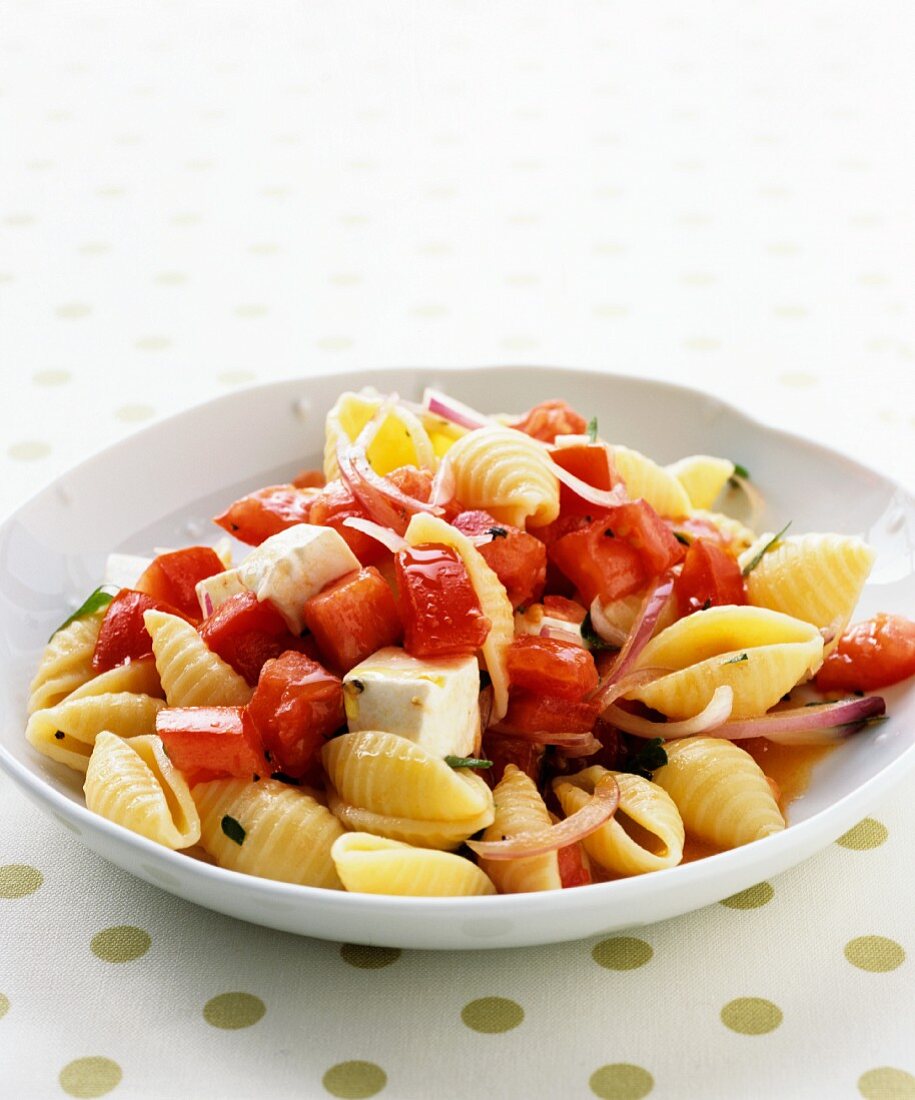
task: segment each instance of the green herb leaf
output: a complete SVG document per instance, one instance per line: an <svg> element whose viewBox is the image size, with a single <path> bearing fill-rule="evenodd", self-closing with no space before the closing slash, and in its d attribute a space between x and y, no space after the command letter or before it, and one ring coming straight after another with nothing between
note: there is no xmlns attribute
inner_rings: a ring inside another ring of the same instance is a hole
<svg viewBox="0 0 915 1100"><path fill-rule="evenodd" d="M588 611L581 625L582 638L588 651L597 651L613 649L619 648L612 645L601 638L594 629L590 613Z"/></svg>
<svg viewBox="0 0 915 1100"><path fill-rule="evenodd" d="M792 521L788 521L786 525L765 544L742 570L742 574L745 578L758 566L765 554L775 547L775 546L782 538L790 526Z"/></svg>
<svg viewBox="0 0 915 1100"><path fill-rule="evenodd" d="M747 652L743 652L743 653L728 659L721 663L724 665L728 665L746 662L749 660Z"/></svg>
<svg viewBox="0 0 915 1100"><path fill-rule="evenodd" d="M637 751L628 753L624 760L620 770L626 773L638 775L644 778L651 780L654 771L667 764L668 758L664 748L662 738L654 738L641 744Z"/></svg>
<svg viewBox="0 0 915 1100"><path fill-rule="evenodd" d="M498 526L493 526L486 531L492 538L494 540L498 538L508 538L508 533L505 527Z"/></svg>
<svg viewBox="0 0 915 1100"><path fill-rule="evenodd" d="M110 603L117 592L117 587L109 585L103 585L94 590L86 599L81 606L74 611L67 619L56 628L50 637L49 641L60 631L75 621L93 614Z"/></svg>
<svg viewBox="0 0 915 1100"><path fill-rule="evenodd" d="M587 428L587 433L591 444L596 443L598 431L598 421L596 416L589 421Z"/></svg>
<svg viewBox="0 0 915 1100"><path fill-rule="evenodd" d="M750 474L746 467L739 463L734 462L734 476L739 477L745 480L750 480Z"/></svg>
<svg viewBox="0 0 915 1100"><path fill-rule="evenodd" d="M678 542L687 547L692 545L691 539L683 533L677 531L673 531L674 536Z"/></svg>
<svg viewBox="0 0 915 1100"><path fill-rule="evenodd" d="M488 768L493 766L493 761L484 759L469 757L462 757L449 755L444 758L446 764L453 768Z"/></svg>
<svg viewBox="0 0 915 1100"><path fill-rule="evenodd" d="M240 846L243 844L246 836L246 831L238 821L229 815L223 815L221 822L221 827L224 834L231 840Z"/></svg>

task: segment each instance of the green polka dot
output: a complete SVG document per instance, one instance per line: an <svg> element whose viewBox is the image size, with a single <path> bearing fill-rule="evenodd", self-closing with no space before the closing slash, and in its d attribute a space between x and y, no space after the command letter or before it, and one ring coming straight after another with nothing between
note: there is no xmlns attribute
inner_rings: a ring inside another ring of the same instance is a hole
<svg viewBox="0 0 915 1100"><path fill-rule="evenodd" d="M484 997L472 1001L465 1005L461 1012L461 1019L468 1028L483 1034L494 1034L509 1031L520 1025L524 1018L524 1011L518 1003L510 999L498 997Z"/></svg>
<svg viewBox="0 0 915 1100"><path fill-rule="evenodd" d="M850 963L860 969L876 973L888 972L896 969L905 961L906 953L902 946L893 940L885 937L871 935L858 937L849 941L845 946L844 953Z"/></svg>
<svg viewBox="0 0 915 1100"><path fill-rule="evenodd" d="M106 928L92 937L90 946L92 951L99 959L111 963L121 963L133 961L146 953L151 945L151 938L147 932L135 926L123 925Z"/></svg>
<svg viewBox="0 0 915 1100"><path fill-rule="evenodd" d="M171 339L161 336L148 336L142 337L135 341L135 346L138 350L155 351L164 350L170 347L172 343Z"/></svg>
<svg viewBox="0 0 915 1100"><path fill-rule="evenodd" d="M8 1012L10 1005L8 997L4 994L0 994L0 1019L2 1019Z"/></svg>
<svg viewBox="0 0 915 1100"><path fill-rule="evenodd" d="M353 346L353 340L347 337L341 336L329 336L320 339L316 342L316 346L321 350L334 351L340 351L348 349Z"/></svg>
<svg viewBox="0 0 915 1100"><path fill-rule="evenodd" d="M119 420L127 422L135 422L148 419L154 415L154 409L150 406L146 404L126 404L115 410L115 417Z"/></svg>
<svg viewBox="0 0 915 1100"><path fill-rule="evenodd" d="M56 308L55 312L58 317L66 319L76 319L88 316L91 312L91 307L84 303L73 302L61 305Z"/></svg>
<svg viewBox="0 0 915 1100"><path fill-rule="evenodd" d="M714 351L721 349L721 342L715 338L700 336L685 339L684 346L687 350L694 351Z"/></svg>
<svg viewBox="0 0 915 1100"><path fill-rule="evenodd" d="M770 1001L760 998L738 998L727 1003L721 1010L721 1021L730 1029L743 1035L759 1035L768 1033L778 1027L784 1018L780 1009Z"/></svg>
<svg viewBox="0 0 915 1100"><path fill-rule="evenodd" d="M589 1085L593 1094L603 1100L640 1100L652 1091L654 1084L653 1076L642 1067L627 1063L616 1063L602 1066L590 1076Z"/></svg>
<svg viewBox="0 0 915 1100"><path fill-rule="evenodd" d="M227 370L222 372L217 376L220 383L227 385L234 385L243 384L255 380L255 376L254 372L246 370Z"/></svg>
<svg viewBox="0 0 915 1100"><path fill-rule="evenodd" d="M24 897L37 891L43 882L43 875L39 870L29 865L18 864L0 865L0 898L11 899Z"/></svg>
<svg viewBox="0 0 915 1100"><path fill-rule="evenodd" d="M236 306L234 311L235 315L241 318L256 318L266 316L268 312L268 308L265 304L247 303Z"/></svg>
<svg viewBox="0 0 915 1100"><path fill-rule="evenodd" d="M33 381L36 385L49 386L55 386L62 385L70 381L72 376L70 371L62 369L47 369L35 372L32 376Z"/></svg>
<svg viewBox="0 0 915 1100"><path fill-rule="evenodd" d="M204 1018L210 1025L221 1029L236 1030L254 1025L265 1015L266 1008L262 1000L256 996L245 992L227 992L211 998L203 1008Z"/></svg>
<svg viewBox="0 0 915 1100"><path fill-rule="evenodd" d="M647 964L653 956L653 949L645 940L629 937L616 937L601 941L592 949L592 956L595 962L606 969L615 970L629 970L636 969Z"/></svg>
<svg viewBox="0 0 915 1100"><path fill-rule="evenodd" d="M761 882L747 889L722 900L720 904L732 909L743 910L759 908L769 903L775 895L774 889L769 882Z"/></svg>
<svg viewBox="0 0 915 1100"><path fill-rule="evenodd" d="M380 969L391 965L399 959L402 953L400 949L396 948L376 947L353 944L343 944L340 948L340 954L343 961L356 968L369 970Z"/></svg>
<svg viewBox="0 0 915 1100"><path fill-rule="evenodd" d="M885 825L873 818L865 818L837 840L837 844L849 850L860 851L876 848L882 845L887 840L889 833Z"/></svg>
<svg viewBox="0 0 915 1100"><path fill-rule="evenodd" d="M863 1073L857 1083L858 1090L866 1100L915 1100L915 1076L903 1070L891 1067L878 1067Z"/></svg>
<svg viewBox="0 0 915 1100"><path fill-rule="evenodd" d="M40 441L26 440L11 444L7 449L7 453L10 458L21 461L32 461L45 458L52 452L49 444Z"/></svg>
<svg viewBox="0 0 915 1100"><path fill-rule="evenodd" d="M84 1100L104 1096L115 1088L122 1080L122 1071L118 1064L110 1059L98 1056L77 1059L67 1064L60 1072L59 1079L62 1090L70 1096Z"/></svg>
<svg viewBox="0 0 915 1100"><path fill-rule="evenodd" d="M176 286L182 284L187 281L187 276L183 272L177 271L164 271L157 274L154 278L154 282L159 285L166 286Z"/></svg>
<svg viewBox="0 0 915 1100"><path fill-rule="evenodd" d="M371 1062L354 1060L339 1063L331 1067L323 1076L322 1083L328 1093L343 1100L362 1100L376 1095L384 1089L387 1083L387 1075L379 1066Z"/></svg>
<svg viewBox="0 0 915 1100"><path fill-rule="evenodd" d="M78 247L77 251L82 255L101 255L105 254L111 250L111 246L107 243L103 242L86 242Z"/></svg>

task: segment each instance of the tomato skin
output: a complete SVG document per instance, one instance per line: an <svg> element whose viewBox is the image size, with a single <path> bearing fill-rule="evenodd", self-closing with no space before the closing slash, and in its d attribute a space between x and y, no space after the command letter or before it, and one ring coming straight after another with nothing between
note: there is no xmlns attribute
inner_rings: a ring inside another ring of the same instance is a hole
<svg viewBox="0 0 915 1100"><path fill-rule="evenodd" d="M444 546L431 544L423 546L406 548L398 552L395 559L401 614L404 626L404 647L410 655L419 658L467 655L475 653L487 638L491 624L482 611L465 566L454 549Z"/></svg>
<svg viewBox="0 0 915 1100"><path fill-rule="evenodd" d="M557 850L558 870L563 889L590 884L593 880L590 871L585 862L580 844L574 843Z"/></svg>
<svg viewBox="0 0 915 1100"><path fill-rule="evenodd" d="M659 575L681 560L685 554L685 548L675 537L669 527L646 501L640 499L615 506L610 510L607 518L609 527L613 530L615 536L627 542L638 551L649 575Z"/></svg>
<svg viewBox="0 0 915 1100"><path fill-rule="evenodd" d="M899 615L879 614L872 619L855 624L844 632L835 648L826 658L815 678L816 687L822 691L869 691L893 685L915 674L915 623Z"/></svg>
<svg viewBox="0 0 915 1100"><path fill-rule="evenodd" d="M495 787L502 778L507 764L513 764L526 774L539 789L543 762L546 750L544 745L536 743L526 738L489 730L484 733L481 752L484 758L492 761L492 768L479 771L491 788Z"/></svg>
<svg viewBox="0 0 915 1100"><path fill-rule="evenodd" d="M368 519L368 514L361 504L342 481L336 480L331 482L313 499L309 522L318 525L331 527L338 532L363 566L373 564L390 554L385 547L372 537L345 525L344 521L349 518Z"/></svg>
<svg viewBox="0 0 915 1100"><path fill-rule="evenodd" d="M521 734L529 733L590 732L597 718L599 706L596 702L586 700L572 701L553 696L538 694L520 689L511 689L507 713L499 724L498 732Z"/></svg>
<svg viewBox="0 0 915 1100"><path fill-rule="evenodd" d="M155 599L173 606L188 619L200 620L200 609L195 589L198 582L225 570L223 562L211 547L197 546L160 554L153 560L137 581L136 590L147 594Z"/></svg>
<svg viewBox="0 0 915 1100"><path fill-rule="evenodd" d="M269 537L299 523L308 522L309 513L313 494L286 484L265 487L235 501L224 513L214 517L214 521L230 534L246 544L258 546Z"/></svg>
<svg viewBox="0 0 915 1100"><path fill-rule="evenodd" d="M639 552L627 542L605 533L612 530L607 519L598 519L589 525L562 537L548 551L548 558L577 589L588 606L597 597L605 604L636 592L645 586L649 577Z"/></svg>
<svg viewBox="0 0 915 1100"><path fill-rule="evenodd" d="M191 707L187 708L165 708L157 713L156 730L171 761L186 777L190 785L228 776L251 780L269 771L261 739L253 722L243 707Z"/></svg>
<svg viewBox="0 0 915 1100"><path fill-rule="evenodd" d="M343 675L377 650L398 643L402 635L402 627L397 606L391 589L376 568L368 567L342 577L305 602L303 616L323 659L338 675Z"/></svg>
<svg viewBox="0 0 915 1100"><path fill-rule="evenodd" d="M130 661L153 657L152 640L144 624L143 615L146 610L158 610L186 618L178 609L145 593L130 589L121 589L109 604L102 621L92 658L92 667L99 674Z"/></svg>
<svg viewBox="0 0 915 1100"><path fill-rule="evenodd" d="M714 543L701 539L692 543L687 550L682 570L674 585L674 591L680 616L683 617L711 606L744 605L747 601L745 583L738 561Z"/></svg>
<svg viewBox="0 0 915 1100"><path fill-rule="evenodd" d="M323 488L326 484L326 479L322 470L314 469L303 469L296 474L291 483L295 487L301 489L306 489Z"/></svg>
<svg viewBox="0 0 915 1100"><path fill-rule="evenodd" d="M492 541L479 545L478 550L505 588L513 608L535 601L542 591L546 580L546 548L540 540L520 529L507 524L500 524L484 510L460 512L451 522L459 530L470 537L494 533Z"/></svg>
<svg viewBox="0 0 915 1100"><path fill-rule="evenodd" d="M198 630L209 649L223 659L251 685L256 685L262 668L267 660L278 657L288 650L306 651L304 640L290 632L281 614L269 600L260 601L252 591L234 595L224 602L199 625Z"/></svg>
<svg viewBox="0 0 915 1100"><path fill-rule="evenodd" d="M578 645L553 639L523 634L514 640L507 652L507 664L511 687L568 700L579 700L598 685L598 673L591 653Z"/></svg>
<svg viewBox="0 0 915 1100"><path fill-rule="evenodd" d="M541 402L533 407L518 421L510 426L544 442L553 443L557 435L582 434L587 430L587 421L563 400L553 399Z"/></svg>
<svg viewBox="0 0 915 1100"><path fill-rule="evenodd" d="M342 682L321 665L304 654L296 652L286 652L278 658L267 661L261 672L257 687L247 709L261 737L265 748L271 755L273 769L298 779L306 774L327 737L344 724Z"/></svg>
<svg viewBox="0 0 915 1100"><path fill-rule="evenodd" d="M546 595L542 601L545 614L551 617L580 625L584 620L588 611L576 601L557 595Z"/></svg>
<svg viewBox="0 0 915 1100"><path fill-rule="evenodd" d="M611 490L616 482L609 451L605 445L588 443L558 448L551 452L551 458L555 463L581 480L597 489ZM593 513L595 506L582 498L572 489L560 483L560 515Z"/></svg>

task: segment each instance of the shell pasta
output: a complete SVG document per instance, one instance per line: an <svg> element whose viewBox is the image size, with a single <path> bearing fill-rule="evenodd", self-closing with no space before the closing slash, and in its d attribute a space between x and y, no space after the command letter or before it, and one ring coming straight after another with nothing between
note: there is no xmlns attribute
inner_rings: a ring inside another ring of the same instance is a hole
<svg viewBox="0 0 915 1100"><path fill-rule="evenodd" d="M736 455L705 454L703 440L687 455L643 453L617 424L612 436L560 399L543 401L521 414L476 410L432 389L418 402L369 389L341 394L328 413L318 466L225 503L213 523L232 538L135 557L113 554L102 576L129 582L101 586L51 635L27 691L25 735L38 767L67 769L82 784L87 809L155 844L215 863L212 875L243 874L319 889L422 898L551 893L660 871L679 876L681 863L775 837L789 826L798 784L783 784L792 754L813 761L884 714L885 700L872 692L915 675L915 625L888 613L850 627L876 555L858 533L803 532L800 517L766 516L762 492Z"/></svg>

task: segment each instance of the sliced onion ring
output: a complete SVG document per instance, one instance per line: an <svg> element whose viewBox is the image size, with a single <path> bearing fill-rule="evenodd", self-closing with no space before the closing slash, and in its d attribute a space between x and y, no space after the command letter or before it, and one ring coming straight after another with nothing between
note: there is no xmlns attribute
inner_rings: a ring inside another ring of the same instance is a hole
<svg viewBox="0 0 915 1100"><path fill-rule="evenodd" d="M592 694L592 698L602 702L608 692L628 671L650 639L659 618L673 590L673 578L669 576L651 590L644 600L627 639L608 674Z"/></svg>
<svg viewBox="0 0 915 1100"><path fill-rule="evenodd" d="M585 501L598 507L613 508L625 502L629 499L624 486L621 482L610 490L604 490L593 487L565 469L556 462L551 462L550 470L559 481Z"/></svg>
<svg viewBox="0 0 915 1100"><path fill-rule="evenodd" d="M754 486L750 480L734 473L729 480L741 491L745 494L749 507L749 513L746 525L754 531L765 510L766 504L762 493Z"/></svg>
<svg viewBox="0 0 915 1100"><path fill-rule="evenodd" d="M546 625L541 626L539 636L546 639L558 641L582 647L583 644L581 632L573 624L569 624L570 628L564 628L554 621Z"/></svg>
<svg viewBox="0 0 915 1100"><path fill-rule="evenodd" d="M670 674L673 670L668 668L654 666L637 670L629 673L608 686L601 698L602 713L619 698L638 688L651 683L662 677Z"/></svg>
<svg viewBox="0 0 915 1100"><path fill-rule="evenodd" d="M406 540L402 536L392 529L360 517L348 517L343 520L343 525L358 531L376 540L393 553L396 553L407 546Z"/></svg>
<svg viewBox="0 0 915 1100"><path fill-rule="evenodd" d="M609 645L621 648L625 645L628 635L625 631L609 622L606 617L599 597L595 597L590 606L590 614L592 627L600 639Z"/></svg>
<svg viewBox="0 0 915 1100"><path fill-rule="evenodd" d="M438 469L433 479L429 501L429 505L440 506L450 502L454 498L456 486L456 480L450 463L446 454L441 461Z"/></svg>
<svg viewBox="0 0 915 1100"><path fill-rule="evenodd" d="M870 720L884 716L887 706L882 696L869 696L803 707L795 707L773 712L760 717L726 722L717 732L717 736L731 740L739 740L760 737L782 744L793 745L830 744L841 740Z"/></svg>
<svg viewBox="0 0 915 1100"><path fill-rule="evenodd" d="M619 803L620 794L618 785L613 775L608 773L598 781L588 802L578 810L560 822L533 832L522 833L502 841L467 841L467 845L479 856L485 859L502 861L529 858L549 853L577 842L592 834L609 820L615 812Z"/></svg>
<svg viewBox="0 0 915 1100"><path fill-rule="evenodd" d="M427 412L457 425L471 430L487 426L493 423L492 419L480 413L476 410L433 388L425 388L423 399L423 407Z"/></svg>
<svg viewBox="0 0 915 1100"><path fill-rule="evenodd" d="M654 722L629 713L614 704L605 710L604 719L623 732L644 738L660 737L666 740L679 739L718 729L728 720L733 708L733 690L728 684L717 687L707 706L697 715L682 721Z"/></svg>

